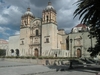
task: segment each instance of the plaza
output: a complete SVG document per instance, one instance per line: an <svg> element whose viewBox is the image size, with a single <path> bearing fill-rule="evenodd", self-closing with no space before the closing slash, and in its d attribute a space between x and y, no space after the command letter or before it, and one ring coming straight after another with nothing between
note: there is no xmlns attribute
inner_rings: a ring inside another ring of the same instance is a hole
<svg viewBox="0 0 100 75"><path fill-rule="evenodd" d="M57 68L55 67L56 68L51 68L45 65L38 65L30 63L24 63L18 62L14 62L2 60L0 60L0 75L96 75L97 72L99 72L100 67L99 69L100 65L96 65L92 67L84 68L75 68L71 70L67 69L65 70L67 71L56 71Z"/></svg>

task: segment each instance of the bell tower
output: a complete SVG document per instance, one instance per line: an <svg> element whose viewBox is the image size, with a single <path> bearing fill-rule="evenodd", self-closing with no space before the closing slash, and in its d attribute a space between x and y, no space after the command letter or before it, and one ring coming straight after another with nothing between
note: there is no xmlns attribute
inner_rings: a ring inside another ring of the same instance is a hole
<svg viewBox="0 0 100 75"><path fill-rule="evenodd" d="M51 50L53 49L57 49L57 35L58 31L57 28L56 15L56 11L52 5L51 6L51 2L48 2L48 4L44 10L43 9L42 16L42 55L44 56L48 56Z"/></svg>
<svg viewBox="0 0 100 75"><path fill-rule="evenodd" d="M22 14L21 20L21 24L20 28L27 27L31 26L30 25L30 21L34 19L33 13L30 11L30 8L27 8L27 10L23 16Z"/></svg>
<svg viewBox="0 0 100 75"><path fill-rule="evenodd" d="M31 13L30 8L27 8L27 11L22 15L21 19L20 32L20 49L21 53L20 51L21 55L21 56L30 55L30 50L29 46L30 42L30 24L33 19L34 21L35 16L34 18L32 11Z"/></svg>
<svg viewBox="0 0 100 75"><path fill-rule="evenodd" d="M48 6L43 10L42 15L42 20L43 18L42 24L52 23L57 24L56 21L56 11L52 5L51 2L48 2Z"/></svg>

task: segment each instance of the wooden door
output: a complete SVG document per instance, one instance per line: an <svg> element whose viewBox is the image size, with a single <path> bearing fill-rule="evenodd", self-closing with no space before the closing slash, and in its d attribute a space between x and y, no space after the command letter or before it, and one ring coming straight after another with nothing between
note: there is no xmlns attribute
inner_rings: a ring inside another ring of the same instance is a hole
<svg viewBox="0 0 100 75"><path fill-rule="evenodd" d="M81 57L81 50L79 49L77 49L77 57Z"/></svg>
<svg viewBox="0 0 100 75"><path fill-rule="evenodd" d="M38 49L35 49L34 56L38 57Z"/></svg>

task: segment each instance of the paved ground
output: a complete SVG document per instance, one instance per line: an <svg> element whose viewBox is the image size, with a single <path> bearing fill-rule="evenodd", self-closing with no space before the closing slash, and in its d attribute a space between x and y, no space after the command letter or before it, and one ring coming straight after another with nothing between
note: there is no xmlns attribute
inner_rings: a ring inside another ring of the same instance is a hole
<svg viewBox="0 0 100 75"><path fill-rule="evenodd" d="M82 68L78 68L78 69L75 68L75 69L72 70L68 70L68 69L66 71L56 71L56 68L51 68L47 66L43 66L43 65L35 65L30 63L18 63L18 62L8 62L8 61L0 61L0 75L95 75L96 72L98 72L100 70L99 67L97 68L97 66L95 66L96 69L92 68L92 69L90 69L88 68L88 69L82 69ZM98 71L96 69L99 69Z"/></svg>

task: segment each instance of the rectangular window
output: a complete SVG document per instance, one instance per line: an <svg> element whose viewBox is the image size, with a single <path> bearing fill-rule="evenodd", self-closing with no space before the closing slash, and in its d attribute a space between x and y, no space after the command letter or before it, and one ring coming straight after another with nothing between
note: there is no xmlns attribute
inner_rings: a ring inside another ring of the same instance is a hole
<svg viewBox="0 0 100 75"><path fill-rule="evenodd" d="M46 38L44 43L49 43L49 38Z"/></svg>

